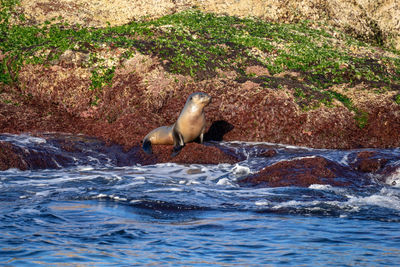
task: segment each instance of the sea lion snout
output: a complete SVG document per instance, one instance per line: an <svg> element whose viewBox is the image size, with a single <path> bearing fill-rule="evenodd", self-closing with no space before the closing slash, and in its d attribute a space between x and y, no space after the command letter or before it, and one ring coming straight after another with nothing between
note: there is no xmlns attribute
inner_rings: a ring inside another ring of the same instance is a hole
<svg viewBox="0 0 400 267"><path fill-rule="evenodd" d="M212 97L209 95L204 93L203 99L204 98L207 104L210 104L212 101Z"/></svg>
<svg viewBox="0 0 400 267"><path fill-rule="evenodd" d="M188 98L188 102L192 101L197 104L201 104L205 106L211 103L212 97L209 95L205 93L201 92L195 92L197 93L192 93Z"/></svg>

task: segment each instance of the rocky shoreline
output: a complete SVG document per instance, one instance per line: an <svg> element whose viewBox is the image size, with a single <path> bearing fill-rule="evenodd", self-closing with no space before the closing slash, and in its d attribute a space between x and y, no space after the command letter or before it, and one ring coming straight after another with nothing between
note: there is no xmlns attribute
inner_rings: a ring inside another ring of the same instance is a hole
<svg viewBox="0 0 400 267"><path fill-rule="evenodd" d="M314 29L316 24L305 22L294 25L268 24L255 20L205 14L195 10L158 20L112 28L99 29L60 24L51 27L29 19L16 29L9 25L2 29L4 40L11 42L1 47L0 58L2 65L0 99L0 133L41 135L47 132L82 134L98 138L108 145L119 145L141 164L151 164L164 162L211 164L238 162L241 158L216 147L189 143L178 157L170 159L171 146L155 147L155 155L148 157L140 148L142 138L151 130L159 126L173 124L189 95L197 90L213 96L213 103L206 108L207 130L205 141L254 141L278 143L317 148L343 149L360 148L400 148L400 57L398 51L351 41L348 36L326 26ZM13 168L30 169L23 152L3 141L0 145L1 169ZM178 26L199 15L211 23L229 22L218 34L222 41L217 43L211 32L200 35L210 26L194 25L192 21L187 22L189 26ZM36 45L21 44L22 49L13 49L13 35L18 36L17 30L26 30ZM368 158L358 167L372 174L382 168L377 161ZM251 37L262 27L277 31L268 38ZM309 40L321 43L311 47L295 47ZM330 168L329 163L318 160L313 168ZM322 49L314 54L302 54L304 49ZM236 29L231 36L222 35L230 28ZM339 175L334 166L328 176ZM72 40L66 49L62 40ZM293 162L288 165L306 164L310 162ZM26 5L21 7L24 12L31 9ZM53 11L63 5L52 5ZM50 32L67 39L51 36ZM176 38L169 44L169 36ZM268 173L264 180L272 179ZM268 168L267 173L276 171ZM285 165L279 169L291 168ZM311 174L306 178L314 179ZM320 53L326 53L326 59Z"/></svg>
<svg viewBox="0 0 400 267"><path fill-rule="evenodd" d="M171 158L171 146L154 146L154 155L146 155L139 145L126 149L116 144L108 144L96 138L80 134L46 133L38 133L34 135L22 135L0 134L0 170L4 171L12 168L22 170L59 169L81 166L102 166L99 168L122 167L134 165L142 166L160 163L196 164L205 165L210 164L217 165L226 163L231 164L233 173L238 176L237 183L243 187L285 187L289 186L304 187L323 185L338 187L367 188L379 184L386 184L392 186L398 186L398 164L400 157L396 150L369 149L355 150L316 150L305 148L261 143L257 144L235 142L228 145L214 142L204 144L188 143L178 156ZM261 166L266 166L253 173L249 171L246 165L236 164L243 160L248 163L255 160Z"/></svg>
<svg viewBox="0 0 400 267"><path fill-rule="evenodd" d="M356 112L346 107L343 103L336 101L330 106L321 106L315 109L303 110L296 101L296 97L287 85L283 89L265 88L250 80L243 82L237 80L234 73L221 73L219 77L207 80L197 81L190 77L168 74L157 60L147 56L137 55L115 70L111 86L106 86L99 92L87 89L91 83L88 71L79 67L59 65L50 67L37 65L27 65L19 73L19 87L3 86L0 123L1 132L17 133L26 132L51 132L56 131L85 134L98 137L108 142L130 147L137 145L150 130L160 126L174 124L188 96L193 92L201 91L213 96L213 103L206 108L207 128L206 140L211 141L260 141L318 148L344 149L357 148L383 148L400 147L400 117L400 106L392 100L397 91L392 91L382 94L371 93L360 84L350 89L347 84L336 86L337 91L350 94L367 116L365 124L361 128L356 119ZM292 73L268 76L287 82L298 82ZM101 98L100 104L92 105L91 101L96 97ZM268 71L258 66L253 68L260 73Z"/></svg>

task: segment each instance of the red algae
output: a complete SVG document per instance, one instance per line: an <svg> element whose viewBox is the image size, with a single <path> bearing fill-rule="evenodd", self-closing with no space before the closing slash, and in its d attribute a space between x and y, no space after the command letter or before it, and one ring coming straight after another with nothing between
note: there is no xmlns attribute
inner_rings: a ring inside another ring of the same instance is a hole
<svg viewBox="0 0 400 267"><path fill-rule="evenodd" d="M211 146L206 146L201 144L193 143L189 143L185 145L185 146L177 156L171 157L172 150L172 146L161 145L153 146L153 155L148 157L155 158L157 163L162 163L171 162L183 164L213 164L226 163L233 164L239 161L238 159L232 156L226 154L219 149L215 147ZM146 158L146 156L143 157Z"/></svg>

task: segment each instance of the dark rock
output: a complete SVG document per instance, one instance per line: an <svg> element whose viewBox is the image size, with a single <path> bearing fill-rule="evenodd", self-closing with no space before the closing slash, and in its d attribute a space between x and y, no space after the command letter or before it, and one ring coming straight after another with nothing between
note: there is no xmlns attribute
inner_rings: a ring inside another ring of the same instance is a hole
<svg viewBox="0 0 400 267"><path fill-rule="evenodd" d="M153 155L149 155L144 152L139 144L134 146L128 150L121 146L116 144L107 144L99 139L86 136L77 136L66 134L42 134L39 136L47 141L43 144L38 144L24 147L20 147L8 142L0 142L0 170L5 170L11 168L17 168L22 170L33 169L53 169L78 165L93 164L90 158L96 158L99 164L111 164L117 166L129 166L137 164L145 165L170 162L185 164L211 164L228 163L232 164L240 161L233 156L227 154L218 148L213 146L207 146L195 143L187 144L176 157L171 157L172 146L153 146Z"/></svg>
<svg viewBox="0 0 400 267"><path fill-rule="evenodd" d="M26 170L28 167L22 156L18 153L13 145L7 142L1 141L0 144L0 170L4 171L10 168L17 168L22 170Z"/></svg>
<svg viewBox="0 0 400 267"><path fill-rule="evenodd" d="M0 170L6 170L12 168L17 168L21 170L36 169L54 169L67 166L73 162L73 159L59 154L55 154L45 149L33 149L23 148L19 147L7 142L2 141L0 144Z"/></svg>
<svg viewBox="0 0 400 267"><path fill-rule="evenodd" d="M269 150L264 151L259 154L260 157L272 157L276 155L277 153L277 151L273 149L269 149Z"/></svg>
<svg viewBox="0 0 400 267"><path fill-rule="evenodd" d="M361 172L368 173L374 173L378 171L383 168L386 164L388 160L388 159L384 158L384 156L379 154L379 153L371 151L362 151L364 152L359 152L356 156L355 162L352 165L353 168Z"/></svg>
<svg viewBox="0 0 400 267"><path fill-rule="evenodd" d="M336 186L349 186L366 182L363 179L351 172L351 169L319 156L316 157L281 161L265 168L256 174L249 176L239 181L241 185L273 187L292 186L308 187L313 184L320 184Z"/></svg>

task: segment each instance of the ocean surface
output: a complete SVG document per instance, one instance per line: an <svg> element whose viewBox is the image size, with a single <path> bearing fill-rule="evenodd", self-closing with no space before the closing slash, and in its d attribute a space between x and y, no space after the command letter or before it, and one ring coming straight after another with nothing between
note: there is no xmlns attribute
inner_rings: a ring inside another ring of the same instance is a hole
<svg viewBox="0 0 400 267"><path fill-rule="evenodd" d="M23 171L12 169L0 172L0 266L232 266L399 266L400 259L400 161L393 160L388 162L395 169L387 176L369 174L370 184L362 187L337 187L315 184L305 188L295 186L271 188L243 187L237 183L240 179L269 165L282 160L306 157L320 156L343 165L351 164L350 154L364 150L322 150L265 143L223 142L218 145L241 152L246 159L236 164L200 165L159 164L147 166L132 164L125 165L115 148L107 148L99 141L81 136L47 134L42 137L2 134L0 141L6 141L30 153L39 152L54 156L54 168ZM278 151L276 156L268 158L258 157L256 151L261 148L269 147ZM79 152L63 151L61 144L63 139L81 146ZM400 158L400 148L375 150L394 158Z"/></svg>

